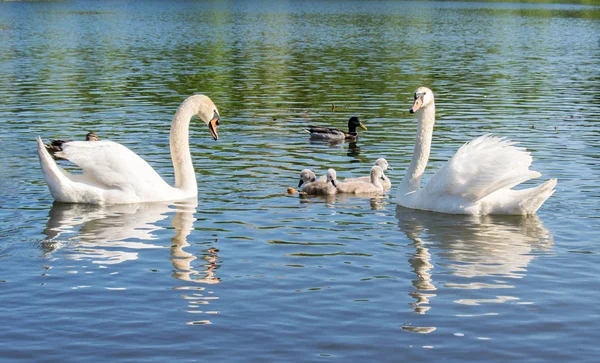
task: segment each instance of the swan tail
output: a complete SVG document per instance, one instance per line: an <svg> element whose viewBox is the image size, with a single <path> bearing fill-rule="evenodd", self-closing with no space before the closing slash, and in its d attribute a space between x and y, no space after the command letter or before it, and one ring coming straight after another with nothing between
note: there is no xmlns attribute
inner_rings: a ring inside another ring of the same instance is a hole
<svg viewBox="0 0 600 363"><path fill-rule="evenodd" d="M557 179L553 178L536 187L527 189L520 191L524 194L521 202L521 206L522 214L535 214L547 199L555 193L555 188L557 184Z"/></svg>
<svg viewBox="0 0 600 363"><path fill-rule="evenodd" d="M540 177L542 175L539 172L530 170L521 171L517 171L514 175L507 175L497 181L493 182L485 189L481 192L481 196L473 202L477 202L482 199L495 192L502 189L511 189L515 186L520 184L528 180Z"/></svg>
<svg viewBox="0 0 600 363"><path fill-rule="evenodd" d="M554 194L557 183L557 179L551 179L536 187L518 190L508 189L504 189L492 194L488 197L481 200L480 204L482 208L480 212L482 214L528 215L534 215L547 199Z"/></svg>

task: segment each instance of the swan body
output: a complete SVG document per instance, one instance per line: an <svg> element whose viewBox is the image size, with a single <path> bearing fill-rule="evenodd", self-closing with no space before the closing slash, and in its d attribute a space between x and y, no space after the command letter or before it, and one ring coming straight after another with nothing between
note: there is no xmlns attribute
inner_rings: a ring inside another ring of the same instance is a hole
<svg viewBox="0 0 600 363"><path fill-rule="evenodd" d="M305 185L302 190L302 191L310 195L331 195L336 193L336 173L334 169L328 169L325 180L321 179L317 181L314 172L308 169L304 169L301 173L301 178L298 187L301 187L304 183Z"/></svg>
<svg viewBox="0 0 600 363"><path fill-rule="evenodd" d="M383 175L383 171L380 166L375 165L371 169L369 182L359 180L351 181L337 182L337 192L340 193L369 194L379 194L383 193L384 189L382 183Z"/></svg>
<svg viewBox="0 0 600 363"><path fill-rule="evenodd" d="M59 202L98 204L120 204L179 200L197 197L197 184L189 148L189 124L192 117L197 116L207 124L213 138L218 139L217 128L220 118L217 108L206 95L194 95L187 98L179 107L173 119L170 134L170 146L175 176L175 185L171 186L143 159L128 148L118 143L106 140L93 141L68 141L61 144L61 150L55 153L56 157L69 160L81 168L82 174L72 174L58 166L38 135L37 140L40 163L45 180L54 199Z"/></svg>
<svg viewBox="0 0 600 363"><path fill-rule="evenodd" d="M348 126L349 132L345 132L335 128L323 127L311 127L305 130L311 134L310 138L314 140L321 140L342 141L347 140L351 141L355 141L358 139L357 126L367 131L367 129L360 121L358 117L351 117L348 122Z"/></svg>
<svg viewBox="0 0 600 363"><path fill-rule="evenodd" d="M404 207L453 214L488 215L488 214L525 215L534 214L553 193L558 180L551 179L536 187L518 190L511 189L526 180L542 176L538 171L529 170L532 160L531 154L523 148L515 146L514 142L488 134L476 138L460 147L454 156L435 173L424 187L420 189L420 182L429 157L435 114L435 105L432 91L424 86L415 91L415 101L410 113L417 113L418 119L417 134L413 158L400 185L397 196L397 203Z"/></svg>
<svg viewBox="0 0 600 363"><path fill-rule="evenodd" d="M386 170L392 170L392 167L389 166L389 164L385 158L380 158L376 160L375 165L379 166L382 170L382 172ZM346 178L343 182L350 182L359 181L371 183L371 176L370 176L366 176L355 178ZM383 174L381 179L381 183L383 187L384 191L390 190L391 186L391 182L389 178Z"/></svg>

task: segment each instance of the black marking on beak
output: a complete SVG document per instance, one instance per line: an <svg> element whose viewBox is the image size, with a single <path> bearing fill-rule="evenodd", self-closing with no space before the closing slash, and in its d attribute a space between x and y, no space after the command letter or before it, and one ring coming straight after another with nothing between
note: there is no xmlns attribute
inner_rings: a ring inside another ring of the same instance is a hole
<svg viewBox="0 0 600 363"><path fill-rule="evenodd" d="M414 96L414 102L413 107L410 108L409 112L412 114L416 112L423 104L423 98L425 94L426 93L415 93Z"/></svg>
<svg viewBox="0 0 600 363"><path fill-rule="evenodd" d="M214 140L218 140L217 126L220 124L220 117L216 110L215 109L213 117L209 123L208 124L209 129L212 136Z"/></svg>

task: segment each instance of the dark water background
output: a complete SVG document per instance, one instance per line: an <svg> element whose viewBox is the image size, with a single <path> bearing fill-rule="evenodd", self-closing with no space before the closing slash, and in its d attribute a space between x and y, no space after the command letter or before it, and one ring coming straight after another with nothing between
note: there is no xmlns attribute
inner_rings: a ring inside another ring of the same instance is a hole
<svg viewBox="0 0 600 363"><path fill-rule="evenodd" d="M468 361L596 361L600 355L598 339L600 176L600 8L595 4L357 1L69 1L65 2L0 2L0 360L5 361L237 361ZM395 207L395 190L412 155L416 120L407 113L414 89L423 84L435 90L438 115L428 176L470 138L489 132L515 140L533 152L535 170L560 180L556 194L532 218L508 217L473 218L412 211ZM204 124L192 125L192 152L199 183L199 207L182 204L101 207L54 204L43 180L35 150L35 138L83 138L88 131L125 144L144 157L169 181L173 181L168 145L169 123L178 104L193 92L209 94L222 112L220 139L213 143ZM330 166L342 177L365 175L378 157L385 157L395 169L387 173L395 185L385 197L318 199L286 195L286 188L297 184L300 170L309 166L321 174ZM314 124L341 127L355 114L369 127L357 144L311 143L301 129Z"/></svg>

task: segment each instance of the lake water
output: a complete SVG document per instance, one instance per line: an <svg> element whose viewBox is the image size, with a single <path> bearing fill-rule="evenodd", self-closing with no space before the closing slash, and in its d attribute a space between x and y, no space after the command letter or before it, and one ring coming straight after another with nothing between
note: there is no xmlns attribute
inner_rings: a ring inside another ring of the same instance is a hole
<svg viewBox="0 0 600 363"><path fill-rule="evenodd" d="M600 9L597 5L518 3L355 1L102 1L0 2L0 315L0 361L257 361L378 361L590 362L599 360L600 234ZM422 84L435 90L438 115L428 177L466 141L488 132L515 140L533 153L533 169L559 180L557 190L534 217L464 217L406 210L395 205L395 190L412 155L416 123L408 111L414 90ZM221 111L220 139L214 142L202 122L191 126L192 152L199 184L198 207L184 203L104 207L54 204L36 159L35 138L83 139L88 130L131 147L172 183L168 136L171 118L180 102L193 93L209 94ZM385 157L394 169L387 172L394 186L384 197L305 198L286 194L286 187L296 187L301 169L312 168L320 175L333 166L341 178L366 174L378 157ZM302 129L313 124L345 128L349 116L359 116L368 128L357 143L330 144L309 141Z"/></svg>

